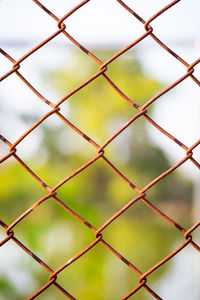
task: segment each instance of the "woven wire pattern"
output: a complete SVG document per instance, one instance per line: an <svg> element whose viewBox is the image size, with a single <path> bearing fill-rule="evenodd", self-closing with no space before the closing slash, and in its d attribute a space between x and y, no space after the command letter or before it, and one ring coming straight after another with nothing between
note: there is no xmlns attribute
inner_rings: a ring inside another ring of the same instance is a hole
<svg viewBox="0 0 200 300"><path fill-rule="evenodd" d="M122 8L126 10L135 18L144 25L144 34L107 60L103 62L71 36L67 32L65 22L69 16L73 14L87 4L91 0L84 0L63 16L59 18L39 1L32 0L37 6L55 20L58 28L54 33L17 60L14 59L1 48L0 53L12 63L12 68L0 78L1 82L15 73L23 82L38 98L49 106L50 110L18 139L12 143L0 134L0 138L9 148L8 152L0 161L2 163L12 157L47 191L47 194L36 202L11 224L6 224L0 219L0 224L5 230L7 236L0 243L1 246L5 245L10 239L13 241L26 252L44 268L50 275L48 282L31 296L27 299L34 299L44 291L53 285L69 299L77 299L63 287L57 283L57 275L99 243L129 267L138 274L138 284L121 299L127 299L141 289L145 289L148 292L156 299L163 299L152 290L148 283L148 276L153 272L168 261L184 248L190 244L200 253L200 247L193 241L192 234L200 224L200 220L190 228L184 228L169 216L159 209L147 199L147 191L159 181L189 160L200 170L200 164L193 158L193 151L200 143L200 139L196 141L193 145L186 146L180 141L155 122L148 114L148 107L162 96L189 77L200 87L200 82L195 76L195 67L200 61L200 57L189 64L154 35L153 28L150 24L157 18L177 4L181 0L176 0L170 3L157 12L146 21L122 1L116 0ZM138 201L143 201L151 210L173 226L178 230L182 232L185 239L183 243L167 256L143 273L132 263L115 250L103 237L103 230ZM43 122L53 114L62 120L66 125L71 127L76 133L98 150L96 156L59 182L54 187L50 187L32 171L24 161L20 159L17 153L17 146L34 130ZM59 267L58 269L54 270L43 261L28 248L15 236L14 227L34 210L39 209L39 205L51 198L67 212L84 225L90 228L94 233L94 241L72 258ZM106 158L106 147L122 132L139 118L144 118L149 122L164 135L170 139L185 151L185 156L177 163L149 183L141 189L140 189L113 165L111 161ZM42 96L20 72L20 68L26 59L57 36L62 34L71 41L79 50L84 52L99 65L99 71L93 75L55 103L53 103ZM150 36L155 42L172 56L180 63L185 66L186 70L184 74L169 86L150 99L148 99L144 105L140 106L127 97L106 74L106 72L112 62L146 38ZM57 195L57 190L72 178L82 172L98 160L100 160L108 165L114 173L127 183L138 195L118 211L101 226L96 228L81 216L67 206ZM137 113L102 145L98 145L96 142L74 125L65 117L60 113L60 105L66 100L100 76L120 95L122 100L136 109Z"/></svg>

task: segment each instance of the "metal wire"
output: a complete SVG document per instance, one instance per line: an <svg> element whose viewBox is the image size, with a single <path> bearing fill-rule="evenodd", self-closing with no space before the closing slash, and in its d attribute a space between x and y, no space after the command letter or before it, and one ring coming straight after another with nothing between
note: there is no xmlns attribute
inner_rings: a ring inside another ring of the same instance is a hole
<svg viewBox="0 0 200 300"><path fill-rule="evenodd" d="M162 299L156 292L152 290L148 283L148 276L153 272L190 244L200 253L200 247L192 240L192 233L200 225L199 221L191 227L186 229L155 206L147 198L147 191L159 181L189 160L200 170L200 164L193 158L193 151L200 143L200 139L188 147L154 121L148 114L148 107L162 96L189 77L200 87L200 81L194 76L195 67L200 61L200 57L190 64L188 63L159 39L153 32L153 28L150 24L173 6L177 4L181 0L176 0L170 3L156 13L146 21L134 11L124 2L120 0L116 0L122 8L126 10L135 18L144 25L144 34L120 51L114 55L105 62L103 62L71 36L66 30L66 26L64 22L67 18L89 2L91 0L85 0L81 2L70 11L60 18L56 17L50 10L37 0L32 1L56 21L58 29L54 33L17 60L14 59L2 49L0 49L1 54L5 57L13 64L11 69L0 78L1 81L15 73L38 98L49 106L52 109L23 134L19 139L12 143L5 138L4 136L0 135L0 139L9 147L9 152L0 161L2 163L11 157L15 158L18 163L41 185L48 191L47 195L40 199L13 222L9 226L0 219L0 225L4 228L7 235L0 243L1 246L5 245L9 240L12 240L50 273L49 281L41 288L28 298L29 300L35 298L52 285L53 285L69 299L75 299L73 296L57 283L57 277L59 273L99 243L103 245L112 253L135 272L138 274L138 285L135 287L126 295L121 299L127 299L144 287L155 299ZM103 237L103 230L121 215L137 201L142 201L152 210L162 218L183 233L185 240L180 246L144 273L114 249ZM57 115L66 125L71 127L74 131L88 141L91 145L97 149L97 154L85 164L62 180L53 187L50 187L31 170L24 161L21 160L17 153L17 147L22 141L26 137L45 120L53 114ZM94 241L79 253L55 270L52 269L29 249L16 238L14 231L14 227L20 222L43 202L48 200L50 197L67 212L83 224L90 228L94 233ZM123 131L138 118L144 118L154 126L159 131L170 139L185 151L185 155L181 160L141 189L136 186L107 159L105 152L107 146ZM55 103L53 103L44 97L33 87L29 81L22 76L19 70L24 60L46 44L60 34L62 34L74 44L78 48L85 53L99 65L99 71ZM165 50L179 62L186 67L185 73L173 83L152 98L147 100L145 104L141 107L125 95L106 74L109 65L120 56L149 36L161 47ZM118 211L100 227L96 228L81 216L79 215L59 199L57 195L57 190L68 181L79 173L82 172L97 160L101 160L109 166L112 170L117 175L129 185L138 195ZM60 113L60 105L66 100L100 76L121 96L122 100L124 100L138 111L133 117L102 145L98 145L96 142L74 125Z"/></svg>

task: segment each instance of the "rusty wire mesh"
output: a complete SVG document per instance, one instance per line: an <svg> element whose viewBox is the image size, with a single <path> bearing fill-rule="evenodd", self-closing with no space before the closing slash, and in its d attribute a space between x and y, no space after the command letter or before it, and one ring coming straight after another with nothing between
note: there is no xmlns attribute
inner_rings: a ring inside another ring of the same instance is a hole
<svg viewBox="0 0 200 300"><path fill-rule="evenodd" d="M192 240L192 232L196 230L200 223L199 221L190 228L185 229L179 224L155 206L147 198L147 191L159 181L189 160L200 170L200 164L193 158L193 151L200 143L200 139L190 146L185 145L175 137L169 133L152 119L148 114L148 107L154 102L187 78L188 76L200 87L200 83L194 74L195 70L194 68L200 61L200 57L189 64L154 35L153 28L150 23L164 13L173 6L177 4L180 0L175 0L157 12L146 21L122 1L117 0L121 7L126 10L135 18L144 25L144 34L103 63L102 61L67 33L64 21L91 0L85 0L68 12L61 18L56 17L50 10L37 0L32 1L37 5L57 23L58 28L54 33L17 60L13 58L1 48L0 53L5 57L13 64L11 70L1 77L1 81L15 73L36 96L50 107L50 111L46 114L30 128L18 139L14 142L10 142L4 136L0 135L0 139L8 146L9 152L0 161L2 163L11 157L15 158L18 163L41 185L47 190L48 194L37 201L11 224L6 224L0 219L0 225L4 228L7 235L0 243L1 246L5 245L10 239L12 240L50 273L49 281L31 296L27 299L34 299L44 291L53 285L69 299L76 299L66 289L57 283L57 277L59 273L82 256L100 242L104 246L135 272L138 274L138 285L122 298L127 299L142 288L149 292L155 299L162 299L151 288L148 283L148 276L162 265L168 261L190 243L196 250L200 252L200 247ZM183 233L185 240L179 247L149 269L143 273L135 266L118 252L108 243L103 238L103 230L122 214L137 201L142 201L152 210L162 218ZM91 145L97 149L97 155L72 173L59 182L53 187L49 187L46 183L37 176L17 154L17 147L36 127L53 114L57 115L66 125L71 127L74 131L88 141ZM80 222L90 228L94 233L94 241L79 253L55 270L50 267L29 249L15 236L14 227L41 204L50 198L53 199L65 210ZM178 162L141 189L136 186L109 161L106 157L105 149L116 137L138 118L144 118L149 122L164 135L170 139L180 147L185 150L185 156ZM164 49L179 62L186 67L186 72L172 84L150 99L141 107L126 96L111 80L106 74L109 64L111 63L132 47L139 43L149 35L158 45ZM100 66L98 72L96 73L69 93L55 103L51 102L42 96L21 74L19 70L24 61L35 52L46 44L60 34L62 34ZM96 228L81 216L71 209L57 197L57 191L62 185L100 159L110 167L112 171L128 184L138 195L118 211L100 227ZM100 76L104 78L107 82L121 97L121 98L138 111L137 113L102 145L98 145L96 142L65 118L60 112L60 105L71 96Z"/></svg>

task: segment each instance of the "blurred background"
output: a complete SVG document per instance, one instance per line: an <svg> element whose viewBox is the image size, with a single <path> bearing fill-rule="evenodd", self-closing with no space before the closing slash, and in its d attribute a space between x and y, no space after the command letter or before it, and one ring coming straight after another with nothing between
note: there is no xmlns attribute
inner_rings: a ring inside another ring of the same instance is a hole
<svg viewBox="0 0 200 300"><path fill-rule="evenodd" d="M143 203L139 201L103 231L104 239L144 273L185 241L183 234L161 218ZM54 115L46 120L17 146L19 157L46 183L52 187L96 155L96 149ZM15 236L55 270L94 240L94 233L68 213L50 198L35 210L14 228ZM185 152L141 117L106 148L106 157L136 185L142 188L185 156ZM74 88L98 71L98 65L89 57L71 43L64 35L61 34L21 63L20 72L44 97L55 103ZM104 62L144 33L144 26L113 0L91 0L66 20L67 32ZM186 73L186 68L148 37L110 64L107 73L111 79L128 97L141 106L154 95ZM136 193L113 172L101 159L57 190L62 201L97 228L134 197ZM107 250L102 244L98 245L58 275L58 282L77 299L120 299L138 284L138 275ZM61 104L61 112L75 125L101 145L115 132L138 112L126 102L100 77ZM0 0L1 27L0 32L0 47L16 60L57 30L57 23L32 1L19 0L13 1ZM189 77L149 107L150 117L189 147L199 139L199 121L200 98L199 87ZM188 160L184 165L162 180L148 191L147 198L165 213L188 230L199 218L199 175L195 166ZM13 73L1 83L0 98L1 119L0 124L0 133L13 143L50 109ZM186 0L179 3L152 22L155 34L172 49L189 63L195 61L200 54L199 17L200 2ZM49 273L10 240L0 250L0 300L25 299L48 281ZM197 251L189 245L172 259L148 277L149 284L164 300L183 299L200 300L199 275L200 259ZM0 203L1 218L6 224L10 224L35 202L47 193L12 157L1 165L0 180L1 184ZM124 1L146 21L170 1L128 1ZM44 5L60 18L81 1L64 1L42 0ZM66 299L52 286L37 299ZM1 54L1 75L5 74L13 65ZM139 300L152 298L143 288L132 297ZM8 152L8 147L0 143L1 158ZM200 230L196 229L194 240L200 243ZM194 150L194 157L199 161L199 147ZM0 227L0 239L5 238L5 231ZM200 68L195 66L195 75L199 78Z"/></svg>

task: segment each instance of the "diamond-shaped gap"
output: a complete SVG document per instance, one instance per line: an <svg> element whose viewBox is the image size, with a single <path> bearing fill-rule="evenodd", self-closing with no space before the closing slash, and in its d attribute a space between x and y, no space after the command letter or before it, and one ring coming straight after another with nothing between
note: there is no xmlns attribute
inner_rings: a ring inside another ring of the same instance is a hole
<svg viewBox="0 0 200 300"><path fill-rule="evenodd" d="M168 160L168 158L162 150L154 145L149 137L146 129L145 122L149 125L149 123L145 121L142 116L136 120L127 128L122 132L109 144L104 149L105 155L114 165L121 172L139 188L141 189L150 182L163 173L169 169L173 164L173 163ZM185 158L185 152L179 146L175 145L179 150L182 155L181 159ZM161 138L166 139L170 143L169 139L160 133ZM176 163L180 160L176 159L175 161Z"/></svg>
<svg viewBox="0 0 200 300"><path fill-rule="evenodd" d="M122 91L126 95L133 101L141 106L145 104L167 88L185 75L187 71L186 67L181 64L170 55L149 37L148 37L135 47L138 48L129 51L116 59L109 65L106 74ZM162 95L154 102L162 102L165 96L171 96L174 91L177 91L177 87L175 87L163 96ZM106 51L98 51L98 56L105 57L107 55ZM179 85L183 89L187 80L183 80ZM107 53L111 53L108 56L112 56L116 51L107 50ZM195 71L198 75L198 64ZM155 63L159 60L159 64ZM165 68L166 72L162 71ZM106 60L104 57L102 61ZM192 80L193 86L195 84ZM152 105L148 108L151 109ZM139 48L139 51L135 51ZM196 90L198 87L196 84Z"/></svg>
<svg viewBox="0 0 200 300"><path fill-rule="evenodd" d="M190 227L194 224L194 214L197 219L198 217L198 196L199 194L198 181L197 179L195 187L190 177L183 176L179 170L175 170L175 171L162 179L153 186L146 192L146 196L147 200L151 202L153 206L156 206L159 210L177 223L184 227L186 231ZM136 203L143 200L139 200L130 206L127 211L131 212L133 209L136 216L143 214L143 208ZM120 215L117 220L120 222ZM163 219L164 222L168 222L166 219L166 221ZM120 188L117 192L119 193Z"/></svg>
<svg viewBox="0 0 200 300"><path fill-rule="evenodd" d="M137 266L143 273L171 253L171 250L174 246L174 244L180 241L185 241L183 234L173 226L157 214L140 200L121 215L118 219L114 221L106 228L102 232L104 239L109 243L131 262ZM154 277L154 282L160 277ZM164 276L164 272L159 274L160 276Z"/></svg>
<svg viewBox="0 0 200 300"><path fill-rule="evenodd" d="M118 58L109 65L106 73L115 84L133 101L142 106L143 105L159 93L179 79L187 73L187 68L176 60L176 59L163 49L148 36L136 46ZM162 101L162 96L155 101L159 102ZM170 94L173 92L167 92Z"/></svg>
<svg viewBox="0 0 200 300"><path fill-rule="evenodd" d="M85 55L85 53L79 50L70 48L70 41L61 33L36 51L20 63L20 72L40 94L48 100L54 103L58 101L91 77L98 72L99 66L96 62L89 57Z"/></svg>
<svg viewBox="0 0 200 300"><path fill-rule="evenodd" d="M103 45L105 47L109 45L113 47L113 44L117 44L119 51L123 47L134 41L134 40L145 32L142 26L135 20L122 8L113 0L97 2L90 1L84 5L76 11L67 19L63 22L67 25L67 32L80 43L85 46L90 48L92 44L94 47ZM59 11L59 15L63 15L63 10L57 8L55 4L50 7L55 11ZM68 4L64 5L69 9ZM74 7L77 3L76 0ZM118 44L120 39L120 45Z"/></svg>
<svg viewBox="0 0 200 300"><path fill-rule="evenodd" d="M144 55L140 55L140 51L145 51L147 45L143 43L147 43L145 39L145 41L143 41L133 49L127 52L112 62L108 67L106 74L121 91L131 100L137 104L141 106L145 104L145 102L152 98L156 93L163 89L163 83L161 83L161 80L156 78L155 74L150 74L147 69L144 63ZM116 51L110 51L111 55ZM148 51L151 53L149 48ZM153 52L153 47L151 49Z"/></svg>
<svg viewBox="0 0 200 300"><path fill-rule="evenodd" d="M53 198L49 198L35 209L15 226L13 229L16 237L20 239L28 248L46 262L51 268L55 270L67 261L70 257L79 252L95 239L95 233L89 228L73 216L56 202Z"/></svg>
<svg viewBox="0 0 200 300"><path fill-rule="evenodd" d="M108 219L120 209L128 202L134 198L138 194L132 189L118 176L100 159L99 159L84 172L80 173L58 189L58 195L64 202L67 205L92 224L97 228L103 224Z"/></svg>
<svg viewBox="0 0 200 300"><path fill-rule="evenodd" d="M176 107L176 102L174 99L174 95L176 94L185 99L191 99L192 94L192 98L199 96L199 85L194 82L189 76L184 79L187 74L187 67L182 64L171 55L165 50L156 43L148 36L141 44L137 56L141 65L144 77L150 78L157 82L157 88L150 97L143 98L142 105L148 103L151 98L156 98L154 104L158 103L159 104L165 101L169 98L171 99L172 107ZM193 74L199 81L200 77L200 67L199 63L194 66L194 70ZM157 98L158 94L163 92L167 88L172 86L176 81L180 81L177 86L173 87L168 91L164 94ZM194 56L194 53L191 53L188 63L195 62L199 55ZM134 57L134 52L130 50L130 56ZM120 88L120 81L118 81L118 84ZM148 80L147 83L147 87L144 89L148 88ZM150 107L155 106L153 103ZM142 96L146 94L143 92Z"/></svg>
<svg viewBox="0 0 200 300"><path fill-rule="evenodd" d="M1 274L0 278L1 290L1 296L6 298L13 299L18 297L23 300L32 294L48 281L49 273L36 261L23 250L14 242L14 241L10 240L0 248L1 261L0 262ZM0 227L0 233L2 239L7 236L4 234L5 230Z"/></svg>
<svg viewBox="0 0 200 300"><path fill-rule="evenodd" d="M16 128L20 129L19 136L24 130L23 119L27 120L34 119L35 117L32 112L35 111L39 112L43 108L42 112L47 112L49 108L28 88L24 84L19 78L15 77L14 78L10 78L4 83L3 81L3 93L5 93L4 97L11 102L12 105L8 108L8 104L4 109L3 117L7 122L5 127L3 122L2 124L3 130L11 140L13 138L15 139L18 134L16 129L13 137L13 130L7 124L13 123L13 118L16 123ZM16 101L16 89L18 93L19 100ZM14 87L10 90L10 86ZM13 107L12 112L10 107ZM58 96L57 94L57 99L59 99ZM11 119L9 123L9 118ZM12 100L15 99L15 102Z"/></svg>
<svg viewBox="0 0 200 300"><path fill-rule="evenodd" d="M192 294L194 298L198 299L199 295L199 267L200 259L199 252L194 249L190 244L185 247L179 253L170 260L160 267L147 277L147 282L152 288L156 290L162 299L167 299L172 300L181 297L181 298L190 299ZM175 243L171 248L171 252L180 246L184 241L180 240ZM159 279L155 283L154 277ZM163 275L161 278L161 273Z"/></svg>
<svg viewBox="0 0 200 300"><path fill-rule="evenodd" d="M193 191L191 176L188 172L187 165L189 164L193 166L193 171L199 171L192 163L188 161L183 163L183 166L180 167L164 177L147 190L147 198L150 197L154 204L159 204L160 208L164 210L167 215L171 215L175 219L186 223L186 224L191 222L191 212L192 214L191 202ZM136 145L131 154L129 153L130 158L120 164L122 165L118 168L122 173L142 190L144 187L148 187L158 176L162 174L175 164L169 161L161 150L150 145L147 147L143 146L143 148L139 147ZM114 165L118 167L117 161ZM175 163L179 163L178 159ZM144 149L146 153L142 152Z"/></svg>
<svg viewBox="0 0 200 300"><path fill-rule="evenodd" d="M57 281L71 293L75 298L80 299L120 299L138 284L138 280L139 276L130 268L117 257L113 254L102 244L98 243L84 255L70 265L58 275Z"/></svg>
<svg viewBox="0 0 200 300"><path fill-rule="evenodd" d="M69 78L65 82L64 78L60 83L64 88L63 93L59 94L56 90L52 88L51 82L49 76L49 72L56 69L63 72L67 70L69 73L74 64L77 68L79 64L79 60L82 55L85 57L85 53L79 52L79 57L76 59L71 53L71 52L67 46L69 43L68 39L64 37L61 33L48 43L33 53L20 64L20 72L30 83L40 93L49 100L55 102L59 100L59 98L64 96L74 88L75 88L84 81L88 79L88 77L93 75L93 69L95 74L98 70L98 65L92 60L88 56L83 67L88 70L90 69L90 65L94 65L97 66L88 72L85 72L85 70L79 71L79 80L77 80L77 76L73 77L71 73ZM20 97L26 102L25 96L23 95ZM66 60L66 64L63 69L63 61ZM59 50L59 56L55 55ZM8 83L13 86L15 83ZM37 97L32 92L32 96ZM57 26L54 28L58 30ZM17 82L17 89L19 84ZM52 57L54 58L52 61ZM13 58L17 59L16 57Z"/></svg>
<svg viewBox="0 0 200 300"><path fill-rule="evenodd" d="M0 2L0 7L1 5L0 14L2 22L1 31L1 36L3 40L2 47L6 50L10 50L15 59L17 59L22 56L27 52L34 47L40 42L50 35L58 29L55 23L56 22L40 9L32 2L28 2L23 0L20 0L12 5L8 2ZM22 14L21 12L22 8L26 13ZM7 17L7 16L9 16L9 21Z"/></svg>
<svg viewBox="0 0 200 300"><path fill-rule="evenodd" d="M104 143L107 138L113 133L112 124L125 122L129 120L129 119L136 110L135 108L129 106L127 102L123 101L120 95L113 90L113 88L108 85L102 77L99 77L79 91L73 95L68 99L68 113L70 121L83 131L93 138L99 143Z"/></svg>
<svg viewBox="0 0 200 300"><path fill-rule="evenodd" d="M18 155L28 166L34 172L46 183L52 187L62 180L64 178L79 168L97 155L97 151L95 147L87 142L85 139L70 128L55 115L52 115L30 133L16 146ZM39 141L39 145L34 152L29 154L29 150L32 146L34 140L38 141L39 133L41 136L41 140Z"/></svg>

